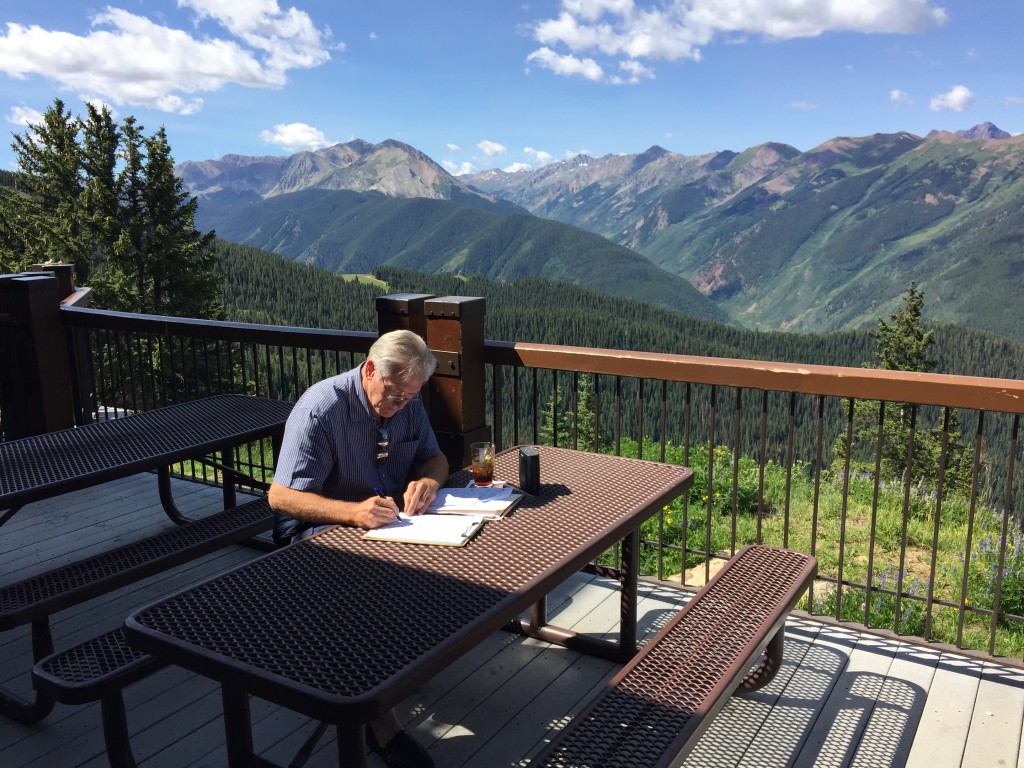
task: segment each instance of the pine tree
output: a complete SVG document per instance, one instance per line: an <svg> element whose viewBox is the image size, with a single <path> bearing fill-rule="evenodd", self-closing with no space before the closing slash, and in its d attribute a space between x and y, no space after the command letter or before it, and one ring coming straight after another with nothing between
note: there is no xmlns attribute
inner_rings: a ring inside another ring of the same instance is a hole
<svg viewBox="0 0 1024 768"><path fill-rule="evenodd" d="M30 126L24 135L15 134L12 148L17 156L19 169L13 191L6 189L2 199L2 213L9 226L4 236L5 251L1 258L6 269L22 267L35 262L58 261L77 263L84 261L87 252L82 239L82 210L79 204L82 191L82 175L81 158L78 145L79 121L66 110L62 101L57 99L39 124Z"/></svg>
<svg viewBox="0 0 1024 768"><path fill-rule="evenodd" d="M83 216L83 224L91 243L91 257L76 266L77 277L80 284L92 285L92 275L107 275L111 269L110 261L120 224L120 203L117 184L117 168L120 138L119 129L108 108L87 104L88 116L82 125L83 140L82 147L82 167L84 175L84 188L80 197Z"/></svg>
<svg viewBox="0 0 1024 768"><path fill-rule="evenodd" d="M595 451L597 446L594 429L594 389L593 380L589 373L580 374L575 391L576 395L575 403L566 401L562 386L558 386L549 400L544 412L544 420L540 427L538 438L541 444L576 448L585 451Z"/></svg>
<svg viewBox="0 0 1024 768"><path fill-rule="evenodd" d="M943 427L924 424L918 415L922 409L905 402L887 402L884 407L877 401L858 401L854 406L853 452L850 466L869 473L874 471L874 453L881 429L880 479L913 483L934 491L938 486L941 468ZM913 281L909 286L902 306L890 316L889 321L879 320L876 330L870 334L876 345L873 362L864 366L870 368L928 373L936 371L937 363L927 356L934 341L934 331L924 328L922 321L924 295ZM970 456L961 438L957 410L950 408L946 415L946 436L944 488L965 494L970 491L971 479ZM838 437L835 446L836 465L842 465L846 457L846 438Z"/></svg>
<svg viewBox="0 0 1024 768"><path fill-rule="evenodd" d="M928 352L934 341L934 331L925 329L922 325L922 315L924 303L924 294L917 287L916 282L911 282L904 298L904 306L890 316L891 324L880 320L876 329L870 336L876 343L875 359L877 364L866 366L886 370L924 372L934 372L937 366L936 362L928 358Z"/></svg>
<svg viewBox="0 0 1024 768"><path fill-rule="evenodd" d="M34 262L59 260L75 264L77 283L94 288L96 306L125 311L211 318L222 316L220 280L215 270L214 234L195 230L196 201L189 196L174 172L174 164L164 128L147 138L133 116L126 117L119 128L107 108L88 105L86 120L76 119L58 98L39 123L13 140L19 168L14 189L0 188L0 266L6 271L19 270Z"/></svg>
<svg viewBox="0 0 1024 768"><path fill-rule="evenodd" d="M153 135L145 140L146 160L144 171L143 203L147 214L149 242L146 249L151 255L152 305L159 314L181 314L212 318L221 315L221 282L216 272L215 233L200 233L195 228L195 218L198 202L185 191L182 180L174 174L174 163L163 126Z"/></svg>

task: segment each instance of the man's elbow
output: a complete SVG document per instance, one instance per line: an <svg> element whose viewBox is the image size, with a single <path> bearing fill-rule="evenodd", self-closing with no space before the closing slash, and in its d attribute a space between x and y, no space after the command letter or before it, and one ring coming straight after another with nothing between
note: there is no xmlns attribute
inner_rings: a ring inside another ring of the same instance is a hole
<svg viewBox="0 0 1024 768"><path fill-rule="evenodd" d="M287 493L290 489L282 485L272 481L269 487L267 497L268 502L271 507L276 510L283 511L287 504Z"/></svg>

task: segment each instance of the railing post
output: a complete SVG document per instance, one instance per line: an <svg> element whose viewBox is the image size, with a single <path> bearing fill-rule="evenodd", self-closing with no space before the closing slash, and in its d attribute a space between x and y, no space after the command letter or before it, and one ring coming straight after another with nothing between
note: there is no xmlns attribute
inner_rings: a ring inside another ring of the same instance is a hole
<svg viewBox="0 0 1024 768"><path fill-rule="evenodd" d="M80 326L67 329L67 339L73 384L74 408L76 423L80 425L91 423L96 420L98 404L90 340L88 330ZM74 283L75 275L74 265L60 262L36 263L29 267L32 273L51 272L57 280L59 297L62 304L71 304L75 306L88 306L91 300L91 288L77 289Z"/></svg>
<svg viewBox="0 0 1024 768"><path fill-rule="evenodd" d="M469 447L472 442L491 440L491 428L486 422L484 344L485 298L449 296L430 299L423 304L426 321L426 341L438 361L438 370L429 382L428 410L441 447L453 471L469 464Z"/></svg>
<svg viewBox="0 0 1024 768"><path fill-rule="evenodd" d="M74 265L61 262L53 262L49 263L38 263L30 266L31 272L50 272L57 279L58 287L58 294L60 301L64 301L75 292L74 279Z"/></svg>
<svg viewBox="0 0 1024 768"><path fill-rule="evenodd" d="M426 320L424 314L424 302L428 299L433 298L431 294L398 293L377 297L375 305L378 316L378 334L382 335L395 330L410 330L426 340Z"/></svg>
<svg viewBox="0 0 1024 768"><path fill-rule="evenodd" d="M60 310L59 281L53 274L37 272L0 276L0 317L4 325L3 359L0 363L0 391L4 393L3 414L6 439L33 435L74 426L74 406L68 348Z"/></svg>

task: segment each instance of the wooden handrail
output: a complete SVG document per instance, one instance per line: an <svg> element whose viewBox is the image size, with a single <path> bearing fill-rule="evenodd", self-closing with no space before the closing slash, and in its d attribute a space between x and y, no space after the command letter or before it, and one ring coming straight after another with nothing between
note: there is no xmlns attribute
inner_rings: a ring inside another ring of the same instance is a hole
<svg viewBox="0 0 1024 768"><path fill-rule="evenodd" d="M848 367L815 365L565 346L516 342L486 342L486 362L493 364L563 370L621 376L874 400L882 400L1024 414L1024 382L1018 380L929 373L919 373Z"/></svg>

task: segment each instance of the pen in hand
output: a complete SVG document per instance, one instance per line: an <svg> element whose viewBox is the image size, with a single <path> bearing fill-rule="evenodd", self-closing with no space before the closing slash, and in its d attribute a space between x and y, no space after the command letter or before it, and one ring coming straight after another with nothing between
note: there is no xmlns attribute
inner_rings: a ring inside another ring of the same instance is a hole
<svg viewBox="0 0 1024 768"><path fill-rule="evenodd" d="M374 487L374 491L378 497L386 499L388 498L382 491L380 487ZM394 519L398 519L400 516L400 512L397 508L397 505L395 505L395 510Z"/></svg>

